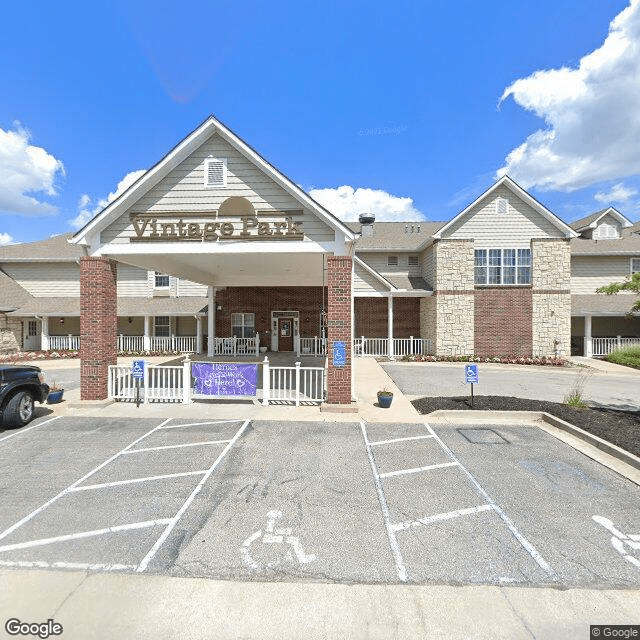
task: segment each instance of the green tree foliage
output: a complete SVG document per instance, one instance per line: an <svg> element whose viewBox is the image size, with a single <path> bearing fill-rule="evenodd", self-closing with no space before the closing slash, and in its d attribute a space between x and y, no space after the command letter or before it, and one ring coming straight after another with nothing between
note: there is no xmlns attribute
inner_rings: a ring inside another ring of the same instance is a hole
<svg viewBox="0 0 640 640"><path fill-rule="evenodd" d="M623 282L617 282L598 288L596 293L603 293L609 295L617 294L621 291L630 291L635 292L639 297L640 295L640 273L634 273L632 276ZM635 302L634 302L627 315L629 316L635 313L640 313L640 296Z"/></svg>

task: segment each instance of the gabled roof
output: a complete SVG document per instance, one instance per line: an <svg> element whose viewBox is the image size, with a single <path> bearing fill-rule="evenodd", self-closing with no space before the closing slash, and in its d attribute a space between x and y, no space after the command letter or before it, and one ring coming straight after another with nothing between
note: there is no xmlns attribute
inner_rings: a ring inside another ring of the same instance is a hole
<svg viewBox="0 0 640 640"><path fill-rule="evenodd" d="M10 312L20 307L20 306L33 300L33 296L4 272L0 270L0 312Z"/></svg>
<svg viewBox="0 0 640 640"><path fill-rule="evenodd" d="M72 233L65 233L34 242L8 245L0 247L0 262L28 262L41 261L74 262L86 255L86 250L81 246L70 244Z"/></svg>
<svg viewBox="0 0 640 640"><path fill-rule="evenodd" d="M428 243L432 241L432 234L447 223L443 222L429 222L424 220L413 222L375 222L373 226L374 236L359 237L355 243L356 250L361 252L368 251L419 251ZM354 233L359 233L361 226L359 222L347 222L346 224Z"/></svg>
<svg viewBox="0 0 640 640"><path fill-rule="evenodd" d="M297 185L268 162L251 147L212 115L185 138L127 189L73 236L72 242L86 245L88 237L93 237L121 215L205 142L216 133L244 156L305 207L314 213L331 227L344 233L349 241L355 236L345 224L314 200Z"/></svg>
<svg viewBox="0 0 640 640"><path fill-rule="evenodd" d="M496 190L500 187L506 187L519 198L550 222L567 237L576 237L578 234L558 217L540 203L508 176L504 175L474 201L450 221L433 234L434 239L438 239L442 238L442 234L456 222L467 214L481 201L492 194Z"/></svg>
<svg viewBox="0 0 640 640"><path fill-rule="evenodd" d="M632 227L632 222L619 212L613 207L607 207L574 222L570 223L570 225L575 231L580 232L590 228L595 228L599 220L608 214L612 215L614 217L622 224L623 228Z"/></svg>

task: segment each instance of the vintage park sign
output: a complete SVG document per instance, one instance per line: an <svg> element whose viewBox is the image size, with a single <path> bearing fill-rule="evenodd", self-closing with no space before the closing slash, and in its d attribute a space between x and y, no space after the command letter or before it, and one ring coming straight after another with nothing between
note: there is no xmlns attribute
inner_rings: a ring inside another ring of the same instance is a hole
<svg viewBox="0 0 640 640"><path fill-rule="evenodd" d="M206 214L165 215L151 214L132 214L131 218L134 234L130 239L131 242L197 241L204 242L214 242L220 240L303 240L302 221L294 221L293 216L268 216L276 219L268 220L260 219L256 216L241 216L236 220L226 220L206 221Z"/></svg>

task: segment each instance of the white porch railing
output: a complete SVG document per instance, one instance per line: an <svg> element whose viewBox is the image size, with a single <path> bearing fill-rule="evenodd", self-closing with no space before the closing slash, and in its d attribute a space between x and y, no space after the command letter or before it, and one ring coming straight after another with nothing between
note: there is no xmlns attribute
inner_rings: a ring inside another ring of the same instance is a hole
<svg viewBox="0 0 640 640"><path fill-rule="evenodd" d="M388 348L389 344L388 338L369 338L361 337L355 339L353 352L355 357L362 356L383 357L387 356L389 352Z"/></svg>
<svg viewBox="0 0 640 640"><path fill-rule="evenodd" d="M118 351L142 351L144 348L144 336L128 336L120 334L118 336L117 347Z"/></svg>
<svg viewBox="0 0 640 640"><path fill-rule="evenodd" d="M400 357L412 355L428 355L432 353L432 341L428 339L417 338L412 336L408 338L394 338L391 352L394 357ZM368 338L363 336L355 339L353 351L355 357L363 356L378 357L386 357L390 354L389 343L389 338Z"/></svg>
<svg viewBox="0 0 640 640"><path fill-rule="evenodd" d="M197 340L196 336L168 336L166 337L151 337L150 339L151 351L171 351L183 353L195 353Z"/></svg>
<svg viewBox="0 0 640 640"><path fill-rule="evenodd" d="M412 337L408 338L394 338L393 350L394 356L424 355L428 355L432 353L432 345L431 340Z"/></svg>
<svg viewBox="0 0 640 640"><path fill-rule="evenodd" d="M237 356L240 355L259 355L259 337L257 333L255 337L245 338L232 337L220 338L217 337L213 339L213 355L219 355Z"/></svg>
<svg viewBox="0 0 640 640"><path fill-rule="evenodd" d="M300 353L297 355L314 356L326 355L327 351L327 339L315 336L316 337L300 337Z"/></svg>
<svg viewBox="0 0 640 640"><path fill-rule="evenodd" d="M585 354L591 352L594 357L601 357L607 355L616 349L631 346L640 346L640 338L636 337L624 337L619 336L615 337L595 337L591 338L591 350L588 349L588 338L585 338Z"/></svg>
<svg viewBox="0 0 640 640"><path fill-rule="evenodd" d="M108 373L108 397L116 400L135 401L137 396L137 383L140 388L139 394L141 402L149 402L154 401L158 402L183 401L185 397L184 384L184 366L155 366L146 364L144 378L137 381L133 378L131 366L121 365L110 365Z"/></svg>
<svg viewBox="0 0 640 640"><path fill-rule="evenodd" d="M71 335L63 336L53 336L49 335L49 350L55 351L56 350L79 350L80 346L80 336Z"/></svg>
<svg viewBox="0 0 640 640"><path fill-rule="evenodd" d="M301 362L296 362L294 367L273 367L269 365L268 358L265 357L263 364L263 405L267 406L270 402L283 403L294 403L297 407L302 402L323 402L325 398L325 369L321 367L301 367Z"/></svg>

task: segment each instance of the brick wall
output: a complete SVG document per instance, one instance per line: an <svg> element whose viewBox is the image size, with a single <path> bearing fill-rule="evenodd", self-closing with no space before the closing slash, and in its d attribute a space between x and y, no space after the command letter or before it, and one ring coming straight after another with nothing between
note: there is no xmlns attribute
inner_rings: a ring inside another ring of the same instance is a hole
<svg viewBox="0 0 640 640"><path fill-rule="evenodd" d="M355 329L355 336L376 337L388 337L388 303L386 298L364 298L356 297L354 301ZM420 337L420 298L405 298L395 297L393 303L394 331L394 338L407 338L411 336Z"/></svg>
<svg viewBox="0 0 640 640"><path fill-rule="evenodd" d="M352 278L352 259L344 256L330 256L327 261L328 269L328 336L329 346L327 392L327 402L331 404L351 404L351 300ZM334 342L339 340L345 342L346 352L346 363L344 367L338 368L334 367L331 353Z"/></svg>
<svg viewBox="0 0 640 640"><path fill-rule="evenodd" d="M104 257L82 257L80 261L80 300L81 314L80 318L81 400L92 400L105 399L107 395L107 386L108 366L117 363L116 339L117 323L117 271L116 262Z"/></svg>
<svg viewBox="0 0 640 640"><path fill-rule="evenodd" d="M532 315L533 309L532 292L531 288L518 288L490 287L475 289L475 354L481 356L498 356L502 355L519 356L532 356Z"/></svg>

